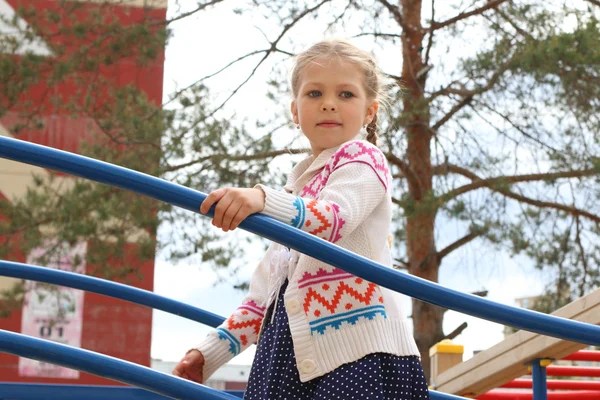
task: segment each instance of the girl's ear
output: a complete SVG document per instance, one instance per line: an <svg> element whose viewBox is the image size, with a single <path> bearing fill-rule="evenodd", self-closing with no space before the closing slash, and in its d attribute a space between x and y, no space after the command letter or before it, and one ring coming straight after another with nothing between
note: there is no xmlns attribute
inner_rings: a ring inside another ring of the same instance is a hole
<svg viewBox="0 0 600 400"><path fill-rule="evenodd" d="M366 125L370 124L373 120L377 112L379 107L379 103L377 100L373 100L369 105L367 109L367 111L365 119L365 125Z"/></svg>
<svg viewBox="0 0 600 400"><path fill-rule="evenodd" d="M299 124L299 117L298 119L297 105L295 99L291 104L291 112L293 117L293 121L295 124Z"/></svg>

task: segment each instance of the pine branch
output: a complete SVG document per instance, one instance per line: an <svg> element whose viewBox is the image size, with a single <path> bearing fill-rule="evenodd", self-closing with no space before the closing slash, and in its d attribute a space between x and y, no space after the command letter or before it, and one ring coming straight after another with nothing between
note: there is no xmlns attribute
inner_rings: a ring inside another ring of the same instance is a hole
<svg viewBox="0 0 600 400"><path fill-rule="evenodd" d="M475 15L479 15L490 9L493 9L506 2L509 0L489 0L486 5L476 9L469 12L464 12L454 17L442 22L433 22L431 26L426 31L432 32L450 25L452 25L459 21L463 20Z"/></svg>
<svg viewBox="0 0 600 400"><path fill-rule="evenodd" d="M541 208L551 208L563 211L576 216L583 216L597 223L600 223L600 217L587 211L562 204L533 199L527 197L509 190L493 187L500 183L512 183L538 181L565 178L574 178L598 175L599 172L595 169L591 169L575 171L565 171L553 173L510 176L482 179L474 173L464 168L449 164L447 165L434 167L434 170L440 175L450 172L460 174L474 181L470 184L462 186L439 197L438 201L440 205L467 192L484 187L520 202L532 205Z"/></svg>
<svg viewBox="0 0 600 400"><path fill-rule="evenodd" d="M440 196L440 200L446 202L468 192L484 187L493 188L494 185L503 184L510 184L522 182L527 182L549 180L554 180L564 178L577 178L598 175L599 171L593 167L589 169L581 170L563 171L551 173L526 174L522 175L504 176L477 180L469 184L460 187Z"/></svg>

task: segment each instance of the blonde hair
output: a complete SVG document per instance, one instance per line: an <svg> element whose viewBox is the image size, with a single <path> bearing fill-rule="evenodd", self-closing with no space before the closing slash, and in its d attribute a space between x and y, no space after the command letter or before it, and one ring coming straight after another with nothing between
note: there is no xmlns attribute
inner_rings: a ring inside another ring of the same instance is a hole
<svg viewBox="0 0 600 400"><path fill-rule="evenodd" d="M385 76L377 65L376 61L372 54L362 50L350 43L344 40L334 39L336 40L326 40L316 43L306 50L296 56L295 64L292 71L291 80L292 93L295 99L298 95L300 83L300 75L303 69L308 65L320 59L333 57L337 57L342 61L354 63L360 67L364 73L363 85L370 100L378 100L381 109L387 109L389 102L389 97L387 90L389 84ZM377 146L378 131L379 127L378 122L377 112L367 127L367 135L366 140Z"/></svg>

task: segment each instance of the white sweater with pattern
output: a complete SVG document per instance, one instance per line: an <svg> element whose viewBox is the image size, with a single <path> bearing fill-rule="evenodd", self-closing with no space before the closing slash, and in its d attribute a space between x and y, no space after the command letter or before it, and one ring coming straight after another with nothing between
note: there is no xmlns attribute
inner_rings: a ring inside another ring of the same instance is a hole
<svg viewBox="0 0 600 400"><path fill-rule="evenodd" d="M204 380L223 364L257 341L266 308L274 298L286 274L289 281L284 297L300 379L304 382L326 374L343 364L355 361L371 353L382 352L401 356L420 355L407 325L401 307L401 295L305 255L293 251L288 255L284 246L272 244L252 275L249 292L242 304L228 319L196 347L205 357ZM387 239L390 229L392 210L390 190L391 177L385 157L379 149L366 141L352 140L336 148L324 150L315 158L310 156L295 166L282 192L257 184L266 193L266 204L262 213L391 268L392 261Z"/></svg>

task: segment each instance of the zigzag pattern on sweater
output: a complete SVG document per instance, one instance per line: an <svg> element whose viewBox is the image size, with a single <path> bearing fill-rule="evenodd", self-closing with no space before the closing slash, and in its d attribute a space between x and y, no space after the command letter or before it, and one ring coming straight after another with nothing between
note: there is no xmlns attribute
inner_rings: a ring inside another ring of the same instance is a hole
<svg viewBox="0 0 600 400"><path fill-rule="evenodd" d="M298 287L301 291L303 298L303 309L308 318L312 334L324 334L327 328L339 329L344 324L355 324L362 319L372 319L378 316L385 318L387 317L383 303L383 298L378 285L364 280L337 268L330 270L319 269L316 273L305 273L298 281Z"/></svg>
<svg viewBox="0 0 600 400"><path fill-rule="evenodd" d="M242 346L246 346L250 340L254 341L259 332L264 315L265 307L258 306L254 301L250 301L241 305L225 322L227 329L221 328L217 328L217 333L222 340L226 340L230 342L229 351L235 355L240 353ZM254 316L249 315L254 314Z"/></svg>
<svg viewBox="0 0 600 400"><path fill-rule="evenodd" d="M344 165L354 162L362 163L370 166L377 175L386 190L387 190L390 180L389 171L383 153L375 146L367 142L359 141L352 141L342 145L325 165L320 173L316 174L302 190L299 196L313 198L317 198L322 189L327 183L330 175L336 170Z"/></svg>
<svg viewBox="0 0 600 400"><path fill-rule="evenodd" d="M333 314L339 311L337 309L343 294L347 294L359 302L368 305L371 303L373 293L374 293L378 286L373 283L369 283L366 291L362 293L342 281L340 281L335 291L331 301L326 300L324 296L323 296L312 288L309 288L304 298L303 305L305 313L309 314L311 304L314 300L319 303ZM355 305L351 303L347 303L344 307L347 310L351 310ZM322 287L323 292L329 290L330 286L326 284ZM314 316L320 316L321 312L315 309ZM356 278L356 281L362 281L362 278Z"/></svg>

